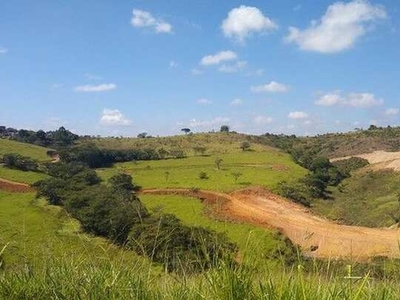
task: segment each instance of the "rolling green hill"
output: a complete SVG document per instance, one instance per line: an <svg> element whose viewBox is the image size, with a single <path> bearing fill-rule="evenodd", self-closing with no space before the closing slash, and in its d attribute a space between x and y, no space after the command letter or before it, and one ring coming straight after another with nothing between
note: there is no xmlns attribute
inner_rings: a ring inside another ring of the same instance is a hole
<svg viewBox="0 0 400 300"><path fill-rule="evenodd" d="M0 139L0 157L6 154L13 153L17 153L23 156L29 157L40 162L51 161L51 157L50 157L45 153L50 149L34 145L15 141L6 139Z"/></svg>

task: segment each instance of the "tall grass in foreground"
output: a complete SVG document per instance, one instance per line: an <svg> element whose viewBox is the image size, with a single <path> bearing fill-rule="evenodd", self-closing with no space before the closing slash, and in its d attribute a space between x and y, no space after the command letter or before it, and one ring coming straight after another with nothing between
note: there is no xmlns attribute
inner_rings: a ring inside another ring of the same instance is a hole
<svg viewBox="0 0 400 300"><path fill-rule="evenodd" d="M400 282L396 280L382 280L376 281L367 275L360 278L352 277L351 271L346 277L337 276L321 269L307 274L301 265L297 265L288 270L280 272L266 270L263 274L243 265L234 265L222 263L216 268L195 276L153 273L152 268L147 265L138 264L129 267L122 262L108 260L100 261L82 261L70 259L49 261L46 265L35 267L27 267L21 271L0 271L0 299L7 299L181 299L354 299L398 299L400 294Z"/></svg>

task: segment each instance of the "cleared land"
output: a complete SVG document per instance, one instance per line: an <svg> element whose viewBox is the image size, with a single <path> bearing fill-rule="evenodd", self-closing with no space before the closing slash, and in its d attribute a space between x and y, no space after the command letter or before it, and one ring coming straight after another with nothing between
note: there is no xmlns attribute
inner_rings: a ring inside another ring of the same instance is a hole
<svg viewBox="0 0 400 300"><path fill-rule="evenodd" d="M222 191L231 191L251 185L262 185L274 190L279 182L284 180L289 181L298 179L306 174L306 170L294 163L289 155L277 150L270 150L261 152L244 151L219 155L207 156L198 156L179 159L172 159L156 161L146 161L123 163L116 164L113 168L98 169L98 173L102 178L106 180L116 173L121 172L127 173L132 175L135 182L145 188L169 188L179 187L183 188L194 187L211 190ZM217 158L223 159L219 170L215 164ZM199 179L200 172L206 172L207 179ZM236 180L232 173L239 173L242 175Z"/></svg>
<svg viewBox="0 0 400 300"><path fill-rule="evenodd" d="M29 157L40 162L50 161L53 159L45 153L50 149L30 144L24 143L19 142L11 140L3 139L0 138L0 157L6 154L17 153L23 156Z"/></svg>
<svg viewBox="0 0 400 300"><path fill-rule="evenodd" d="M178 194L188 196L193 196L206 200L217 208L216 213L221 216L267 228L277 228L294 243L301 246L305 254L314 257L334 259L341 258L349 258L362 261L375 256L400 257L400 250L398 246L400 238L400 231L392 229L377 229L353 226L339 225L314 215L303 207L262 189L257 188L235 192L231 194L226 194L209 191L201 191L194 193L187 189L161 190L147 190L142 193L149 194Z"/></svg>

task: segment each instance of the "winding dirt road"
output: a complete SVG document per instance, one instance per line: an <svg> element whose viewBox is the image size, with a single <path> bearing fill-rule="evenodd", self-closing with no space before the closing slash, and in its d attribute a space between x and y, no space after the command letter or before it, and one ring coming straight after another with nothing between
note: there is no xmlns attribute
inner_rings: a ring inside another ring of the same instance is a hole
<svg viewBox="0 0 400 300"><path fill-rule="evenodd" d="M143 190L142 194L175 194L196 197L201 199L213 207L218 216L237 221L249 223L266 228L276 228L286 236L294 243L301 246L305 255L313 257L334 259L347 258L358 261L363 261L375 256L400 257L400 231L396 229L374 228L340 225L313 214L302 206L293 203L262 188L252 188L228 194L209 191L192 192L186 189L167 189Z"/></svg>

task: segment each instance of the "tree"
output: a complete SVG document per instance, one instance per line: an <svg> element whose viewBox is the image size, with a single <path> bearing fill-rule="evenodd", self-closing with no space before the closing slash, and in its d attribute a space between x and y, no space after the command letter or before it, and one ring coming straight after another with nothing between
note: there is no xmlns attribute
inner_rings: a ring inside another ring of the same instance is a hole
<svg viewBox="0 0 400 300"><path fill-rule="evenodd" d="M224 132L229 133L230 129L231 128L227 125L222 125L220 129L220 132Z"/></svg>
<svg viewBox="0 0 400 300"><path fill-rule="evenodd" d="M223 162L223 159L219 158L216 158L215 161L215 166L216 166L218 170L220 170L222 162Z"/></svg>
<svg viewBox="0 0 400 300"><path fill-rule="evenodd" d="M233 176L235 180L235 184L236 184L238 179L243 175L241 172L233 172L232 175Z"/></svg>
<svg viewBox="0 0 400 300"><path fill-rule="evenodd" d="M241 143L240 148L244 151L248 150L248 148L249 150L251 146L249 142L247 141L245 141Z"/></svg>
<svg viewBox="0 0 400 300"><path fill-rule="evenodd" d="M206 172L203 171L199 173L199 179L200 179L204 180L209 178L209 177Z"/></svg>
<svg viewBox="0 0 400 300"><path fill-rule="evenodd" d="M188 134L191 130L188 128L183 128L180 130L186 134Z"/></svg>
<svg viewBox="0 0 400 300"><path fill-rule="evenodd" d="M165 174L165 181L168 182L170 174L170 172L169 171L165 171L164 176Z"/></svg>
<svg viewBox="0 0 400 300"><path fill-rule="evenodd" d="M120 190L137 191L141 189L141 187L136 185L132 182L132 178L129 174L121 173L113 176L108 180L111 186L114 190Z"/></svg>
<svg viewBox="0 0 400 300"><path fill-rule="evenodd" d="M143 133L140 133L136 136L139 138L146 138L147 134L146 132L141 132Z"/></svg>

